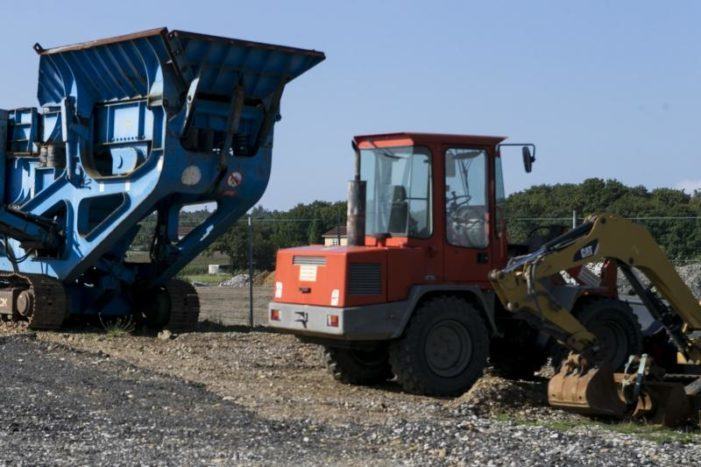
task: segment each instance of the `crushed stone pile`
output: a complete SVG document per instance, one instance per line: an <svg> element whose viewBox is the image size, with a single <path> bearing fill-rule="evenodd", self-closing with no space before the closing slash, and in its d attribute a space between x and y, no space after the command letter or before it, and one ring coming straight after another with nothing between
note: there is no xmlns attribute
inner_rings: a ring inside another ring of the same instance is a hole
<svg viewBox="0 0 701 467"><path fill-rule="evenodd" d="M249 275L244 273L245 274L239 274L219 283L220 288L221 287L243 288L249 286ZM274 285L274 272L264 271L253 276L253 285L264 287Z"/></svg>
<svg viewBox="0 0 701 467"><path fill-rule="evenodd" d="M249 274L239 274L226 280L219 283L219 287L223 287L242 288L248 286L249 282Z"/></svg>
<svg viewBox="0 0 701 467"><path fill-rule="evenodd" d="M701 263L692 263L684 266L677 266L676 268L680 276L698 299L701 299ZM619 293L624 294L633 294L632 288L623 274L619 270L618 275L618 285ZM649 282L642 273L634 269L634 272L645 286L649 285Z"/></svg>
<svg viewBox="0 0 701 467"><path fill-rule="evenodd" d="M694 263L683 266L677 267L678 272L682 278L692 291L697 298L701 299L701 263Z"/></svg>

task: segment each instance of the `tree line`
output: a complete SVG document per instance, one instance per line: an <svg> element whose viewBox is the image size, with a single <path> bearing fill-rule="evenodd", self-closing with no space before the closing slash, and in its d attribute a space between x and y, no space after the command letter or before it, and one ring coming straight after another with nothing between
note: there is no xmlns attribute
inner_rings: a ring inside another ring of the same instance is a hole
<svg viewBox="0 0 701 467"><path fill-rule="evenodd" d="M676 260L691 260L701 258L701 222L693 218L701 217L701 193L688 194L681 190L666 188L660 188L649 190L643 186L627 186L618 181L593 178L578 184L539 185L510 195L507 200L507 218L512 240L522 241L526 233L549 221L525 220L517 220L525 218L570 218L574 209L582 217L593 213L608 212L632 218L646 226L671 259Z"/></svg>
<svg viewBox="0 0 701 467"><path fill-rule="evenodd" d="M525 242L529 233L542 226L556 224L570 226L573 209L580 218L592 213L609 212L628 217L635 217L649 229L672 260L691 260L701 258L701 221L692 218L701 217L701 193L688 194L680 190L664 188L650 190L642 186L627 186L618 181L593 178L580 183L539 185L509 195L506 204L506 215L510 242ZM338 225L346 225L346 201L332 202L316 201L308 204L300 204L287 211L268 210L262 207L255 207L251 213L253 220L253 259L256 270L274 270L276 251L281 248L322 243L322 235ZM234 270L246 270L248 266L248 233L247 219L243 218L233 226L209 248L208 253L219 252L229 257ZM196 226L209 214L205 211L182 212L181 225ZM150 241L147 228L143 228L134 244L147 251ZM145 223L155 223L155 219L146 219Z"/></svg>
<svg viewBox="0 0 701 467"><path fill-rule="evenodd" d="M277 249L302 245L322 243L322 235L338 225L346 225L346 202L332 202L316 201L309 204L300 204L287 211L271 211L261 207L254 208L251 213L253 224L253 263L257 270L274 270ZM217 251L228 255L234 270L246 270L248 263L248 227L246 219L241 219L211 246L210 251Z"/></svg>

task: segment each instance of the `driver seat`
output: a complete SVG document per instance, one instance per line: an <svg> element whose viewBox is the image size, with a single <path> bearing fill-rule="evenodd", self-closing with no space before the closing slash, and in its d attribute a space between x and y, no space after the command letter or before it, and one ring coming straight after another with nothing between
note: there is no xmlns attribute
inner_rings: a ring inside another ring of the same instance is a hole
<svg viewBox="0 0 701 467"><path fill-rule="evenodd" d="M393 186L393 191L391 207L388 226L388 231L391 233L404 233L407 231L408 205L406 191L405 187L400 185Z"/></svg>

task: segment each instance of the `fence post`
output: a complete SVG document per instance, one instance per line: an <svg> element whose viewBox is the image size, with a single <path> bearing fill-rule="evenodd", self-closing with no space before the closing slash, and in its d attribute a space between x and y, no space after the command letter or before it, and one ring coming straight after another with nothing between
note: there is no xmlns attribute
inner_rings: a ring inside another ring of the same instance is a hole
<svg viewBox="0 0 701 467"><path fill-rule="evenodd" d="M577 212L578 211L574 210L572 212L572 227L573 229L577 227Z"/></svg>
<svg viewBox="0 0 701 467"><path fill-rule="evenodd" d="M253 328L254 324L254 314L253 291L253 233L252 214L249 213L248 218L248 258L249 280L249 314L248 318L249 323L249 327Z"/></svg>

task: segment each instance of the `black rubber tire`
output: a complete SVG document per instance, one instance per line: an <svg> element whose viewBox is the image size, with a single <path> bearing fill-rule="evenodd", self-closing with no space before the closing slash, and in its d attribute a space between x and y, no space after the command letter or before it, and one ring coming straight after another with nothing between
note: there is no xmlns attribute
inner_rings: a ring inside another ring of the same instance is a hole
<svg viewBox="0 0 701 467"><path fill-rule="evenodd" d="M345 384L362 385L369 385L381 383L392 378L392 372L388 360L388 353L385 345L372 350L358 349L350 349L324 346L323 355L327 370L335 380Z"/></svg>
<svg viewBox="0 0 701 467"><path fill-rule="evenodd" d="M403 337L391 343L389 350L389 360L393 371L403 389L413 393L440 396L453 396L461 394L468 390L482 374L487 364L489 352L489 336L487 327L479 311L467 301L458 297L442 296L427 300L417 308L406 328Z"/></svg>
<svg viewBox="0 0 701 467"><path fill-rule="evenodd" d="M535 378L535 372L541 369L546 363L549 356L546 347L538 343L539 333L533 327L522 321L510 319L499 329L503 335L492 339L490 345L490 363L495 373L504 378L515 380L531 380Z"/></svg>
<svg viewBox="0 0 701 467"><path fill-rule="evenodd" d="M598 363L605 362L611 363L614 371L621 370L625 365L630 355L641 354L643 347L643 340L640 325L635 314L627 303L617 300L605 298L596 298L582 301L575 309L574 314L583 325L598 338L602 348L597 357ZM563 347L558 345L553 354L553 366L557 369L569 352Z"/></svg>

